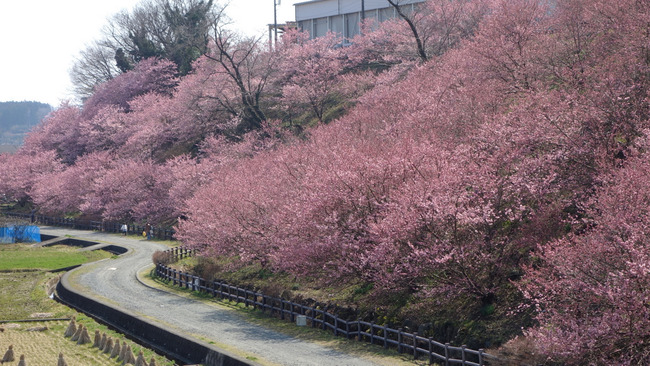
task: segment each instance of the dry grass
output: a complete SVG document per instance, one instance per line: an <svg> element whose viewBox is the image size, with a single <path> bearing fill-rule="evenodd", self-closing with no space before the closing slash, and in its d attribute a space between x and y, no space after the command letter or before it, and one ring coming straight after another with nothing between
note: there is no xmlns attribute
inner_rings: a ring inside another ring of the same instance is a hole
<svg viewBox="0 0 650 366"><path fill-rule="evenodd" d="M9 323L0 325L4 330L0 337L0 353L4 353L12 344L17 360L20 355L25 355L26 362L30 365L57 365L59 352L63 354L68 365L108 365L112 366L116 365L116 361L110 359L99 350L88 345L78 345L62 335L67 322L62 321L54 322L30 323ZM30 328L48 327L46 331L29 331Z"/></svg>
<svg viewBox="0 0 650 366"><path fill-rule="evenodd" d="M63 336L69 322L65 321L52 321L50 322L8 323L0 324L0 328L5 329L0 334L0 353L4 354L11 344L17 359L24 354L28 365L57 365L59 352L63 354L68 365L83 365L114 366L120 364L115 358L111 359L108 354L97 348L92 347L92 343L81 345ZM82 316L84 322L89 328L100 329L121 342L127 341L136 352L143 351L148 360L154 355L157 365L174 365L174 363L162 357L127 340L119 334L109 331L104 327Z"/></svg>

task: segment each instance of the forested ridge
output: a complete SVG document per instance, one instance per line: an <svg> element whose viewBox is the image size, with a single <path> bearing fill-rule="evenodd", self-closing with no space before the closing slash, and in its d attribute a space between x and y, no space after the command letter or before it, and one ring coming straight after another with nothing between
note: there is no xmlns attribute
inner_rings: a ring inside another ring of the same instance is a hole
<svg viewBox="0 0 650 366"><path fill-rule="evenodd" d="M501 349L501 354L543 364L643 364L650 359L650 215L650 165L648 157L650 50L650 3L634 0L496 1L431 1L409 17L418 30L419 45L414 40L413 28L401 19L367 27L344 48L335 34L312 40L304 34L289 31L275 47L242 37L216 25L211 31L205 52L192 63L191 72L179 73L178 64L162 57L149 57L95 88L83 105L62 104L28 138L18 154L0 156L0 193L18 204L33 204L41 213L88 216L175 226L179 240L200 252L206 263L228 262L225 271L251 266L335 289L350 287L363 299L367 313L388 323L427 324L427 334L440 341Z"/></svg>
<svg viewBox="0 0 650 366"><path fill-rule="evenodd" d="M39 124L42 120L53 108L47 104L36 102L20 101L11 101L9 102L0 102L0 144L21 145L24 135L33 127Z"/></svg>

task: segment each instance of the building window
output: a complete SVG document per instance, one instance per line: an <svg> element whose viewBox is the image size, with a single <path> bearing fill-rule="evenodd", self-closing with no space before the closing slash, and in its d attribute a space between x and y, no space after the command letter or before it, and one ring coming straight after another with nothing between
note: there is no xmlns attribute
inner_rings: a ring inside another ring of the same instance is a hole
<svg viewBox="0 0 650 366"><path fill-rule="evenodd" d="M371 30L376 30L378 27L378 14L379 16L378 10L370 10L363 13L365 14L365 18L364 22L369 26Z"/></svg>
<svg viewBox="0 0 650 366"><path fill-rule="evenodd" d="M312 38L325 36L328 30L328 19L329 18L325 17L324 18L320 18L314 19L314 34Z"/></svg>
<svg viewBox="0 0 650 366"><path fill-rule="evenodd" d="M309 20L299 21L298 24L298 28L300 31L307 32L310 36L310 38L313 38L312 33L313 35L312 25L312 21L311 19Z"/></svg>
<svg viewBox="0 0 650 366"><path fill-rule="evenodd" d="M345 31L345 37L349 39L350 39L359 34L359 26L360 20L359 13L350 13L352 14L347 14L345 17L346 22L345 23L346 28Z"/></svg>
<svg viewBox="0 0 650 366"><path fill-rule="evenodd" d="M344 32L344 26L343 19L344 21L343 15L336 15L338 16L334 16L330 17L330 28L333 33L337 33L339 36L343 36Z"/></svg>
<svg viewBox="0 0 650 366"><path fill-rule="evenodd" d="M394 8L390 7L391 8L384 8L379 10L380 14L379 13L380 20L381 22L386 21L392 19L396 17L396 13Z"/></svg>
<svg viewBox="0 0 650 366"><path fill-rule="evenodd" d="M406 15L409 16L413 14L414 13L414 9L413 4L408 4L404 5L400 5L399 7L402 12Z"/></svg>

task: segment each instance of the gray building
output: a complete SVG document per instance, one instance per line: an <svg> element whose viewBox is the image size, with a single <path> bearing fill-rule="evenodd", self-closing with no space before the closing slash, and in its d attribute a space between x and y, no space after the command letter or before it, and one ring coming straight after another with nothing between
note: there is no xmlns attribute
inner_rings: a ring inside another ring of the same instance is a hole
<svg viewBox="0 0 650 366"><path fill-rule="evenodd" d="M362 2L365 10L365 19L374 19L380 22L397 17L396 10L385 0L313 0L295 4L295 17L298 29L309 32L311 38L323 36L329 31L337 33L349 40L360 32L360 27ZM418 3L422 3L427 0L400 0L399 3L406 13L412 12Z"/></svg>

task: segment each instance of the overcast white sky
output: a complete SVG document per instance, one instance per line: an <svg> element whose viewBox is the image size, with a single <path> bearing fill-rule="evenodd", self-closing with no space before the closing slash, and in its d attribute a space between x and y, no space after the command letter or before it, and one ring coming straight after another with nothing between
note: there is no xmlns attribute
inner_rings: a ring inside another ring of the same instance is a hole
<svg viewBox="0 0 650 366"><path fill-rule="evenodd" d="M108 18L124 9L131 10L140 0L0 0L0 101L38 101L57 107L61 102L72 98L71 89L68 73L80 51L95 40L101 38L101 30L107 22ZM235 21L232 27L248 35L258 35L267 34L267 24L273 23L273 0L231 0L226 13ZM293 4L305 0L282 0L278 8L278 24L295 18ZM225 0L219 0L222 5Z"/></svg>

